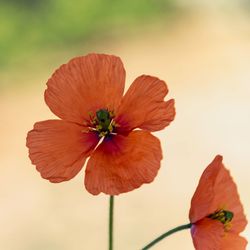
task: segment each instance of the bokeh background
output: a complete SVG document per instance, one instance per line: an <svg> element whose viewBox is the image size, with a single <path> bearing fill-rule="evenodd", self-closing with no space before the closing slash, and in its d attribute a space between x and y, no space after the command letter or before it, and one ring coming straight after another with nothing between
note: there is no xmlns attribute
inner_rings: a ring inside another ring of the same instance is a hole
<svg viewBox="0 0 250 250"><path fill-rule="evenodd" d="M92 196L85 190L83 183L84 170L68 183L52 184L42 179L30 162L25 144L26 135L36 121L55 118L42 99L46 81L57 67L75 56L93 52L99 52L118 55L122 58L127 72L127 88L135 77L142 74L151 74L167 81L170 91L169 97L176 98L177 117L175 121L164 131L155 134L161 138L164 154L161 170L153 183L132 192L118 196L115 200L115 249L124 250L139 249L149 241L170 228L188 222L188 215L190 200L197 185L200 175L216 154L222 154L226 165L237 183L246 214L250 216L250 37L250 1L230 0L204 1L158 0L71 0L0 0L0 168L0 250L96 250L107 249L108 197L104 195ZM161 242L154 249L179 249L192 250L193 246L189 231L183 231ZM250 227L248 226L243 235L250 239Z"/></svg>

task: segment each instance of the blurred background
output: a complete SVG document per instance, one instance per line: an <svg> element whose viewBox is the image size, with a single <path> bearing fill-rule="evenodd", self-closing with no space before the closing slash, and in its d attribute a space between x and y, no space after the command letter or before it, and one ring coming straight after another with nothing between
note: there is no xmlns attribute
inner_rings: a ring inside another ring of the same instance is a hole
<svg viewBox="0 0 250 250"><path fill-rule="evenodd" d="M222 154L226 165L237 183L246 214L250 214L250 68L250 5L248 0L187 1L181 0L71 0L0 0L0 112L1 116L0 129L0 250L74 250L85 249L96 250L107 249L108 197L104 195L92 196L85 190L83 183L84 171L68 183L52 184L42 179L28 158L28 152L25 146L26 135L36 121L55 118L46 105L43 99L46 81L59 66L73 57L91 52L99 52L118 55L122 58L127 74L127 88L137 75L146 74L157 76L167 82L170 90L169 98L175 98L177 113L176 119L167 129L155 134L161 139L164 155L161 169L155 181L149 185L143 185L140 189L115 197L115 249L124 250L139 249L152 239L171 228L188 222L188 213L191 199L201 174L216 154ZM194 249L189 231L183 231L161 242L153 249ZM250 226L242 234L250 240Z"/></svg>

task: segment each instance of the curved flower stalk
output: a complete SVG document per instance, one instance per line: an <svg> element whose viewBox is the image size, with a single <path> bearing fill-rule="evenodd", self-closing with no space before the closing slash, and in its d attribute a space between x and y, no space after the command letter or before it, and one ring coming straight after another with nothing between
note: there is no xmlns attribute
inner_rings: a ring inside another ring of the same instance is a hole
<svg viewBox="0 0 250 250"><path fill-rule="evenodd" d="M143 75L136 78L125 95L123 96L125 81L125 70L119 57L101 54L88 54L90 55L75 58L58 68L47 83L47 88L45 92L45 101L53 113L62 119L44 121L35 123L34 128L28 133L27 144L30 159L40 173L42 177L54 183L71 180L80 171L88 158L85 174L85 187L91 194L96 195L101 192L111 195L116 195L127 192L139 187L143 184L152 182L157 174L162 156L160 142L151 132L162 130L173 120L175 115L174 100L163 101L168 92L165 82L153 76Z"/></svg>

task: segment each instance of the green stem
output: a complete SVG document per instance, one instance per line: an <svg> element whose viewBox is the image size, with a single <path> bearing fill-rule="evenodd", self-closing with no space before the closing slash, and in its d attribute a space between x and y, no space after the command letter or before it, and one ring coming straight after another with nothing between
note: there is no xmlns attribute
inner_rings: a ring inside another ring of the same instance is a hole
<svg viewBox="0 0 250 250"><path fill-rule="evenodd" d="M109 205L109 250L113 250L113 212L114 208L113 210L114 206L114 196L110 196Z"/></svg>
<svg viewBox="0 0 250 250"><path fill-rule="evenodd" d="M182 230L191 228L192 224L190 223L188 224L182 225L168 231L158 237L143 248L142 249L142 250L146 250L150 248L157 243L166 237L167 237L172 234Z"/></svg>

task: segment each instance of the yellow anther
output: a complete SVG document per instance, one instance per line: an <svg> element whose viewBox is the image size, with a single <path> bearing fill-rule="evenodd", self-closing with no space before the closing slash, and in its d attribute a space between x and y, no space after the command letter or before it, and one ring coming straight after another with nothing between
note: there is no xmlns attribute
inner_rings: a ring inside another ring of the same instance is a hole
<svg viewBox="0 0 250 250"><path fill-rule="evenodd" d="M109 132L112 132L113 130L112 122L111 122L108 127Z"/></svg>
<svg viewBox="0 0 250 250"><path fill-rule="evenodd" d="M114 118L115 114L114 116L114 111L109 111L110 118Z"/></svg>
<svg viewBox="0 0 250 250"><path fill-rule="evenodd" d="M232 223L230 222L226 222L224 225L224 229L225 231L229 231L231 229L232 225Z"/></svg>
<svg viewBox="0 0 250 250"><path fill-rule="evenodd" d="M102 129L102 126L98 124L97 126L96 124L96 128L98 131Z"/></svg>

